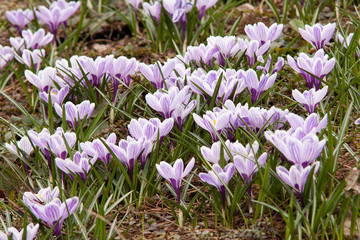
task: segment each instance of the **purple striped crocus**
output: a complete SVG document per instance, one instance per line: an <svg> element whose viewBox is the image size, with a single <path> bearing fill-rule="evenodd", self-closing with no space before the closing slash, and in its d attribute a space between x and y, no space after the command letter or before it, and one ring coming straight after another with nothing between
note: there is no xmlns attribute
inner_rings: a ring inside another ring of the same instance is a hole
<svg viewBox="0 0 360 240"><path fill-rule="evenodd" d="M0 45L0 70L5 66L12 60L14 56L14 52L13 51L10 47L6 46L4 46Z"/></svg>
<svg viewBox="0 0 360 240"><path fill-rule="evenodd" d="M230 159L230 158L225 148L219 140L218 142L214 142L210 148L203 146L200 148L201 154L204 158L204 159L213 164L220 164L221 151L223 151L224 159L226 162L227 163ZM230 140L226 140L225 143L226 148L229 150L230 150L231 146L231 144Z"/></svg>
<svg viewBox="0 0 360 240"><path fill-rule="evenodd" d="M132 137L138 140L143 137L156 143L158 136L160 141L170 132L173 127L174 123L174 120L170 118L171 119L166 119L162 122L157 118L152 118L148 120L143 118L138 118L140 119L132 119L129 124L128 127L129 132Z"/></svg>
<svg viewBox="0 0 360 240"><path fill-rule="evenodd" d="M278 130L274 133L270 131L265 132L265 138L275 146L292 164L297 164L303 166L304 168L314 162L321 153L326 143L325 139L320 141L318 137L313 133L311 132L306 135L299 135L298 133L302 129L297 129L294 133L290 134L289 132Z"/></svg>
<svg viewBox="0 0 360 240"><path fill-rule="evenodd" d="M23 198L24 203L25 203L33 214L35 216L43 221L50 227L55 226L53 230L56 236L60 236L61 232L62 225L65 219L75 212L78 206L79 202L79 197L74 197L70 198L63 202L56 196L50 196L46 199L43 198L40 193L38 194L34 194L30 192L25 192Z"/></svg>
<svg viewBox="0 0 360 240"><path fill-rule="evenodd" d="M60 87L65 87L64 83L65 84L61 78L57 76L57 72L55 68L49 67L44 68L46 69L41 70L36 74L28 70L25 70L25 76L28 81L39 89L40 92L49 92L50 89L53 85L55 81Z"/></svg>
<svg viewBox="0 0 360 240"><path fill-rule="evenodd" d="M306 25L305 24L305 29L299 28L299 32L302 37L308 42L310 43L318 50L322 48L330 41L333 36L336 27L336 23L330 23L324 26L318 23L312 26Z"/></svg>
<svg viewBox="0 0 360 240"><path fill-rule="evenodd" d="M161 161L160 164L156 164L156 167L159 174L169 182L171 183L175 191L177 199L179 205L181 200L180 195L180 188L182 179L184 179L186 175L188 175L193 168L195 163L195 159L193 157L189 162L185 169L184 168L184 164L182 159L177 159L174 164L173 167L165 161Z"/></svg>
<svg viewBox="0 0 360 240"><path fill-rule="evenodd" d="M67 5L56 3L58 2L55 2L48 8L44 6L39 6L37 12L36 10L36 15L37 19L38 19L44 23L49 27L51 33L55 36L56 36L59 28L61 24L65 24L68 20L77 10L80 6L80 2L72 2L75 4L65 4Z"/></svg>
<svg viewBox="0 0 360 240"><path fill-rule="evenodd" d="M243 72L243 78L245 83L251 94L251 100L253 104L259 99L260 95L273 86L277 76L277 72L271 75L268 74L264 75L264 74L260 76L260 80L258 77L256 73L253 69L249 69L249 70Z"/></svg>
<svg viewBox="0 0 360 240"><path fill-rule="evenodd" d="M23 229L19 232L15 227L11 227L7 229L7 234L1 231L0 232L0 240L6 240L10 239L15 240L21 240L25 239L28 240L32 240L35 238L39 228L39 224L33 225L35 224L31 223L26 226L26 235L24 235L24 229Z"/></svg>
<svg viewBox="0 0 360 240"><path fill-rule="evenodd" d="M142 142L139 140L132 140L134 141L129 140L121 139L118 145L112 144L110 142L109 146L120 162L126 166L128 170L129 176L132 183L133 180L133 172L135 164L135 162L139 157L142 150Z"/></svg>
<svg viewBox="0 0 360 240"><path fill-rule="evenodd" d="M6 11L6 17L11 24L15 25L21 35L22 30L34 19L33 10L29 9L21 10L23 9L20 9L16 10Z"/></svg>
<svg viewBox="0 0 360 240"><path fill-rule="evenodd" d="M238 41L238 45L239 45L242 52L244 52L248 60L249 65L250 67L254 65L255 63L255 58L256 56L256 60L260 62L264 62L263 55L265 55L269 49L270 45L270 41L267 41L263 44L262 45L256 40L240 39Z"/></svg>
<svg viewBox="0 0 360 240"><path fill-rule="evenodd" d="M93 157L97 156L101 161L107 164L109 163L110 159L112 159L112 155L108 149L104 144L104 143L107 145L111 144L115 144L116 140L116 135L115 133L111 133L106 139L102 138L101 139L96 139L91 142L80 143L80 146L82 150L83 151L88 155Z"/></svg>
<svg viewBox="0 0 360 240"><path fill-rule="evenodd" d="M295 132L299 128L303 130L303 132L304 136L311 132L315 133L315 134L319 132L327 126L328 122L327 114L320 120L317 114L315 113L310 114L306 119L304 119L300 116L296 114L290 113L286 116L286 118L291 128L287 131L291 134Z"/></svg>
<svg viewBox="0 0 360 240"><path fill-rule="evenodd" d="M262 22L258 22L253 25L246 25L244 29L246 34L251 40L255 40L259 42L261 47L263 45L268 41L272 42L274 41L279 37L282 32L283 28L283 24L279 24L275 23L268 27L263 23Z"/></svg>
<svg viewBox="0 0 360 240"><path fill-rule="evenodd" d="M218 111L216 112L208 111L201 117L198 115L194 113L193 114L194 121L202 128L208 131L211 135L214 142L218 141L219 140L216 133L220 134L228 127L230 118L231 118L231 114L230 112L225 110L226 111Z"/></svg>
<svg viewBox="0 0 360 240"><path fill-rule="evenodd" d="M59 158L66 159L66 158L68 154L67 145L70 149L75 145L76 141L76 134L73 132L64 132L62 128L58 128L56 132L50 136L48 144L52 153L53 153Z"/></svg>
<svg viewBox="0 0 360 240"><path fill-rule="evenodd" d="M205 13L207 9L208 9L215 5L218 1L219 0L197 0L196 2L196 6L199 12L199 20L201 20Z"/></svg>
<svg viewBox="0 0 360 240"><path fill-rule="evenodd" d="M158 23L160 21L161 11L161 6L160 2L156 1L155 2L151 0L148 4L148 2L143 2L142 4L145 14L150 16Z"/></svg>
<svg viewBox="0 0 360 240"><path fill-rule="evenodd" d="M226 193L226 189L225 185L227 185L231 179L234 173L235 169L234 165L233 163L229 163L223 169L217 164L212 165L212 170L208 171L208 173L200 173L199 176L202 181L207 183L217 188L220 193L221 193L223 206L223 211L225 214Z"/></svg>
<svg viewBox="0 0 360 240"><path fill-rule="evenodd" d="M335 65L335 58L327 59L330 57L325 54L323 49L319 49L312 58L304 53L300 53L298 58L296 62L289 54L287 57L288 63L294 70L302 75L305 79L309 89L314 88L319 91L321 82L319 79L323 80L325 76L332 70Z"/></svg>
<svg viewBox="0 0 360 240"><path fill-rule="evenodd" d="M28 68L35 70L35 72L39 69L42 62L43 58L45 58L45 50L43 49L36 49L32 51L27 49L26 48L23 52L21 58L19 55L15 54L15 59L21 63L25 64Z"/></svg>
<svg viewBox="0 0 360 240"><path fill-rule="evenodd" d="M96 154L93 158L89 159L87 154L85 153L76 152L73 157L73 159L67 158L66 159L58 158L55 159L55 162L58 168L65 173L69 175L73 182L74 178L73 174L75 174L79 175L84 182L86 181L88 172L89 172L91 168L95 163L97 159L97 155Z"/></svg>
<svg viewBox="0 0 360 240"><path fill-rule="evenodd" d="M300 103L304 105L308 112L310 114L314 112L317 106L320 102L326 96L328 88L326 85L325 87L321 89L316 91L315 88L309 89L311 90L306 90L302 93L296 89L292 91L292 95L295 100Z"/></svg>
<svg viewBox="0 0 360 240"><path fill-rule="evenodd" d="M156 62L156 63L152 65L148 65L141 63L139 65L139 69L140 71L147 80L152 83L156 91L157 90L161 88L164 88L164 83L167 78L168 78L173 71L175 67L175 62L173 61L167 61L163 66L160 62Z"/></svg>
<svg viewBox="0 0 360 240"><path fill-rule="evenodd" d="M317 161L312 163L312 164L305 167L302 166L297 164L296 165L292 165L289 170L288 170L282 166L280 166L276 167L276 171L281 180L296 190L295 194L298 196L303 207L304 207L303 197L302 194L308 178L311 171L314 167L314 173L315 175L318 171L320 166L320 163L321 162Z"/></svg>
<svg viewBox="0 0 360 240"><path fill-rule="evenodd" d="M22 36L25 41L25 45L27 49L38 49L48 44L54 39L54 35L50 33L47 33L45 36L45 30L41 28L36 31L37 32L33 32L29 29L25 30L22 31Z"/></svg>
<svg viewBox="0 0 360 240"><path fill-rule="evenodd" d="M225 66L226 62L226 59L230 58L234 56L239 52L241 48L240 43L236 37L234 36L227 36L223 37L219 36L211 36L207 38L207 42L209 46L210 45L217 47L218 53L213 55L215 56L221 66Z"/></svg>
<svg viewBox="0 0 360 240"><path fill-rule="evenodd" d="M93 112L95 107L95 104L87 100L86 100L76 105L71 102L66 102L64 107L65 111L64 113L63 109L59 104L55 103L54 106L56 112L61 118L65 112L65 117L67 122L69 122L72 126L74 130L84 118L89 118Z"/></svg>
<svg viewBox="0 0 360 240"><path fill-rule="evenodd" d="M52 105L56 104L55 103L61 106L65 98L68 94L70 90L69 87L70 86L63 86L65 87L59 89L55 88L53 88L48 92L50 93L44 92L40 92L39 95L40 98L47 103L48 103L49 97L50 95Z"/></svg>

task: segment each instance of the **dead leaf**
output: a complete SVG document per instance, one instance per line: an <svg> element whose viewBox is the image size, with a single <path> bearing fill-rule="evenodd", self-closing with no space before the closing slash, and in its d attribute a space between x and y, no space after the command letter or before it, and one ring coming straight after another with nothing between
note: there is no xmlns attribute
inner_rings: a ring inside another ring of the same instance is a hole
<svg viewBox="0 0 360 240"><path fill-rule="evenodd" d="M359 178L359 174L360 172L358 168L352 168L345 179L346 183L345 189L346 193L346 196L349 196L351 192L355 195L356 195L360 194L360 184L358 180Z"/></svg>

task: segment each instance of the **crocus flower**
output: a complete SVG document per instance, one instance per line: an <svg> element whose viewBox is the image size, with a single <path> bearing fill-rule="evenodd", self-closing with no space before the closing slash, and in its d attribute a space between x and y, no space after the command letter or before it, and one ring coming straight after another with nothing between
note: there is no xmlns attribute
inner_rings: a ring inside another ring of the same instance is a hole
<svg viewBox="0 0 360 240"><path fill-rule="evenodd" d="M77 58L77 62L76 64L79 69L81 67L90 83L91 84L98 88L99 88L101 83L105 76L108 71L107 68L110 64L108 63L113 61L113 56L111 55L104 58L99 56L94 61L92 58L85 56L80 56Z"/></svg>
<svg viewBox="0 0 360 240"><path fill-rule="evenodd" d="M131 181L133 181L133 172L135 164L136 159L139 157L142 150L142 143L138 140L134 140L132 141L128 139L127 140L123 139L119 142L118 146L110 143L109 146L116 156L120 162L126 166L128 170L129 176Z"/></svg>
<svg viewBox="0 0 360 240"><path fill-rule="evenodd" d="M76 141L76 134L73 132L64 132L62 128L58 128L56 132L52 135L51 135L48 143L51 151L53 153L59 158L66 159L66 158L68 154L67 145L70 149L75 145Z"/></svg>
<svg viewBox="0 0 360 240"><path fill-rule="evenodd" d="M65 111L65 115L67 122L69 122L72 126L74 130L84 118L89 118L93 112L95 107L95 104L87 100L86 100L76 105L71 102L66 102L64 107ZM63 116L63 109L59 104L55 103L54 105L56 113L61 117Z"/></svg>
<svg viewBox="0 0 360 240"><path fill-rule="evenodd" d="M256 70L257 69L259 71L263 71L265 74L270 73L270 65L272 60L272 56L270 55L269 55L267 60L265 66L257 66ZM277 61L272 69L272 74L273 74L281 70L281 69L284 65L284 59L282 57L278 57Z"/></svg>
<svg viewBox="0 0 360 240"><path fill-rule="evenodd" d="M297 190L299 193L303 193L306 182L311 171L315 166L314 173L317 173L318 169L319 169L320 163L318 160L311 165L304 167L300 165L295 165L291 166L289 170L281 166L276 167L276 171L280 178L286 183Z"/></svg>
<svg viewBox="0 0 360 240"><path fill-rule="evenodd" d="M141 3L142 5L143 0L127 0L128 3L137 11L139 10Z"/></svg>
<svg viewBox="0 0 360 240"><path fill-rule="evenodd" d="M201 153L204 158L204 159L213 164L217 164L220 165L221 150L222 152L223 150L224 161L225 159L226 163L230 160L230 158L225 148L219 140L218 142L214 142L211 147L212 148L205 147L207 146L202 146L200 149ZM225 145L228 150L230 150L231 146L231 144L230 140L226 140Z"/></svg>
<svg viewBox="0 0 360 240"><path fill-rule="evenodd" d="M57 35L57 32L59 28L62 23L66 23L69 18L75 13L80 6L80 2L76 2L75 4L71 6L69 5L64 8L63 6L55 5L50 6L50 8L46 8L45 6L40 6L38 7L38 11L36 11L36 15L39 20L46 24L49 28L51 33L55 36Z"/></svg>
<svg viewBox="0 0 360 240"><path fill-rule="evenodd" d="M162 122L157 118L152 118L149 120L142 118L138 118L140 119L132 119L129 124L128 127L129 132L132 137L138 140L144 137L154 142L156 142L159 135L159 140L161 141L163 137L167 135L171 130L172 129L174 124L174 120L170 118L171 119L166 119Z"/></svg>
<svg viewBox="0 0 360 240"><path fill-rule="evenodd" d="M216 92L217 86L219 81L221 81L219 89L217 90L216 103L218 103L221 101L226 101L234 91L234 98L244 90L246 86L244 81L238 76L238 72L232 69L226 69L225 72L222 68L218 70L212 70L205 74L199 74L200 71L194 72L188 77L188 84L194 92L199 94L208 99L214 97L214 93Z"/></svg>
<svg viewBox="0 0 360 240"><path fill-rule="evenodd" d="M163 4L164 9L171 15L173 22L177 23L177 22L181 21L182 23L186 23L186 13L190 11L192 8L192 3L187 0L167 0L169 1L164 1Z"/></svg>
<svg viewBox="0 0 360 240"><path fill-rule="evenodd" d="M355 119L355 124L358 125L360 124L360 119L359 117L356 121Z"/></svg>
<svg viewBox="0 0 360 240"><path fill-rule="evenodd" d="M183 125L186 118L193 110L196 106L197 102L196 100L193 100L186 105L186 106L183 104L179 104L172 113L171 117L172 117L177 124L181 132L183 129Z"/></svg>
<svg viewBox="0 0 360 240"><path fill-rule="evenodd" d="M242 144L237 141L231 144L231 151L234 156L234 163L235 167L245 182L248 184L252 181L253 177L253 176L258 170L258 165L264 165L267 159L267 153L265 153L261 154L255 161L255 157L259 149L259 143L255 141L252 145L248 144L247 144L245 148Z"/></svg>
<svg viewBox="0 0 360 240"><path fill-rule="evenodd" d="M51 89L49 93L45 92L40 92L39 95L40 98L48 104L49 96L50 95L52 105L56 104L55 103L61 106L65 98L68 94L70 90L68 85L64 87L60 89L54 88Z"/></svg>
<svg viewBox="0 0 360 240"><path fill-rule="evenodd" d="M11 47L14 49L12 50L16 52L20 55L21 55L26 46L25 45L25 40L24 38L16 37L10 37L9 39Z"/></svg>
<svg viewBox="0 0 360 240"><path fill-rule="evenodd" d="M160 164L156 164L156 167L159 174L164 178L171 183L175 191L177 196L177 201L179 205L180 203L180 188L182 179L187 175L188 175L193 168L195 163L195 159L193 158L192 157L184 171L184 164L182 159L177 159L175 162L173 167L165 161L161 161Z"/></svg>
<svg viewBox="0 0 360 240"><path fill-rule="evenodd" d="M292 134L281 130L277 130L274 134L270 131L265 132L265 136L267 140L273 144L292 164L297 164L301 165L305 167L311 164L321 153L326 143L325 139L320 141L318 137L312 132L304 136L299 139L297 132L302 130L300 128Z"/></svg>
<svg viewBox="0 0 360 240"><path fill-rule="evenodd" d="M321 82L319 79L323 79L333 68L335 64L335 58L328 59L328 55L325 54L323 49L319 49L315 54L313 58L309 57L304 53L300 53L296 63L292 57L288 55L287 58L289 64L294 70L302 75L305 79L309 88L314 88L319 91Z"/></svg>
<svg viewBox="0 0 360 240"><path fill-rule="evenodd" d="M0 70L9 62L13 59L14 53L13 55L13 50L9 47L8 46L4 46L0 45Z"/></svg>
<svg viewBox="0 0 360 240"><path fill-rule="evenodd" d="M24 158L27 158L33 151L34 150L32 145L28 137L26 136L24 136L19 141L18 140L16 145L13 143L15 142L5 143L5 147L16 154L18 154Z"/></svg>
<svg viewBox="0 0 360 240"><path fill-rule="evenodd" d="M219 0L197 0L196 2L196 6L199 11L199 20L201 20L205 13L207 9L208 9L215 5L218 1Z"/></svg>
<svg viewBox="0 0 360 240"><path fill-rule="evenodd" d="M263 55L267 54L266 53L269 49L270 45L270 41L266 41L264 44L260 45L260 43L256 40L240 39L239 38L238 43L238 44L242 52L244 52L247 57L248 61L250 67L254 65L255 63L255 57L260 62L264 62Z"/></svg>
<svg viewBox="0 0 360 240"><path fill-rule="evenodd" d="M34 150L32 145L28 137L26 136L25 136L20 139L20 140L16 142L16 146L14 143L15 142L5 143L5 147L10 151L14 153L19 155L24 160L28 160L30 155L33 151ZM30 173L28 171L28 165L23 162L22 161L26 174Z"/></svg>
<svg viewBox="0 0 360 240"><path fill-rule="evenodd" d="M244 30L247 35L251 40L255 40L259 42L261 46L265 44L268 41L272 42L276 40L280 35L283 29L283 24L279 24L275 23L273 24L268 28L264 23L260 22L259 22L252 25L246 25Z"/></svg>
<svg viewBox="0 0 360 240"><path fill-rule="evenodd" d="M55 74L57 74L57 73L56 69L51 67L47 67L44 69L39 71L38 74L34 74L34 73L28 70L25 70L25 76L28 81L39 89L40 92L49 92L49 91L54 83L55 82L61 87L65 87L63 80Z"/></svg>
<svg viewBox="0 0 360 240"><path fill-rule="evenodd" d="M111 133L108 137L107 139L102 138L101 137L102 141L100 139L96 139L91 142L80 143L80 146L82 150L83 151L88 155L94 157L97 155L100 160L107 164L109 163L110 159L112 159L112 156L108 149L103 143L103 142L107 145L111 144L115 144L116 140L116 135L115 133Z"/></svg>
<svg viewBox="0 0 360 240"><path fill-rule="evenodd" d="M144 2L142 4L145 14L149 15L157 22L161 21L160 20L161 12L161 4L157 1L153 2L153 1L148 2L150 3Z"/></svg>
<svg viewBox="0 0 360 240"><path fill-rule="evenodd" d="M53 198L48 201L30 201L26 200L26 197L24 193L23 202L28 206L30 210L35 216L43 221L51 227L55 226L53 230L56 236L60 236L61 232L62 225L65 219L70 215L74 213L78 207L79 201L78 197L74 197L70 198L63 202L58 198Z"/></svg>
<svg viewBox="0 0 360 240"><path fill-rule="evenodd" d="M222 195L223 207L223 212L226 212L225 211L226 189L224 184L228 184L234 173L235 169L234 165L233 163L229 163L222 169L218 164L214 164L212 167L213 170L208 171L208 173L200 173L199 176L201 180L211 185L216 187L221 194Z"/></svg>
<svg viewBox="0 0 360 240"><path fill-rule="evenodd" d="M312 26L306 25L305 24L305 29L299 28L299 32L303 38L304 39L308 42L310 43L318 50L322 48L329 42L333 35L336 27L336 23L330 23L324 26L322 26L322 25L318 23Z"/></svg>
<svg viewBox="0 0 360 240"><path fill-rule="evenodd" d="M19 55L15 54L15 59L20 62L26 65L28 68L33 69L36 71L39 69L42 62L42 60L45 56L45 50L43 49L36 49L32 51L27 49L26 48L23 52L21 58Z"/></svg>
<svg viewBox="0 0 360 240"><path fill-rule="evenodd" d="M304 136L311 132L314 132L315 134L319 132L327 126L328 122L327 114L326 114L321 121L316 113L314 113L310 114L306 119L304 119L300 116L296 115L298 114L289 113L286 117L287 120L291 128L291 129L287 131L291 134L295 132L299 128L303 130L303 132Z"/></svg>
<svg viewBox="0 0 360 240"><path fill-rule="evenodd" d="M201 117L198 115L194 113L193 114L194 121L202 128L208 131L211 135L214 142L218 141L219 140L215 132L215 131L219 134L221 134L225 129L228 125L231 115L232 114L228 111L221 111L215 112L207 111L206 114Z"/></svg>
<svg viewBox="0 0 360 240"><path fill-rule="evenodd" d="M76 152L73 157L73 159L68 158L64 159L60 158L56 158L55 160L57 167L65 173L69 175L72 180L74 180L74 178L73 174L78 174L84 182L86 181L88 172L95 163L97 159L97 155L96 155L91 159L90 160L85 152L81 153L80 152Z"/></svg>
<svg viewBox="0 0 360 240"><path fill-rule="evenodd" d="M344 37L340 34L338 34L338 39L341 44L346 48L348 48L349 44L350 45L352 38L354 34L355 33L350 33L346 38L344 42ZM358 45L360 45L360 39L358 42Z"/></svg>
<svg viewBox="0 0 360 240"><path fill-rule="evenodd" d="M57 186L52 189L52 191L50 187L45 188L41 188L38 193L29 192L25 192L23 196L23 202L27 205L29 206L38 203L45 203L49 202L53 199L58 198L60 192L58 187Z"/></svg>
<svg viewBox="0 0 360 240"><path fill-rule="evenodd" d="M307 90L302 93L296 89L292 91L292 95L295 100L300 103L304 105L308 112L310 114L314 112L317 106L324 97L326 96L328 88L326 85L325 87L317 91L313 88L308 91Z"/></svg>
<svg viewBox="0 0 360 240"><path fill-rule="evenodd" d="M223 37L219 36L211 36L207 38L207 41L208 45L216 46L217 49L219 53L213 56L215 56L221 66L225 66L226 62L225 58L226 59L230 58L236 55L240 50L241 49L237 39L235 36L227 36Z"/></svg>
<svg viewBox="0 0 360 240"><path fill-rule="evenodd" d="M138 70L138 61L134 58L129 59L125 57L121 56L117 58L113 58L109 59L107 63L106 70L110 75L113 82L114 89L113 94L113 102L115 99L116 94L120 81L122 81L126 86L130 86L131 76L135 74Z"/></svg>
<svg viewBox="0 0 360 240"><path fill-rule="evenodd" d="M204 64L210 66L212 66L212 59L214 56L218 51L217 47L213 45L207 45L201 44L198 46L189 46L187 47L187 51L185 54L185 60L187 61L192 60L196 62L197 64L203 68L205 68Z"/></svg>
<svg viewBox="0 0 360 240"><path fill-rule="evenodd" d="M148 65L141 63L139 65L139 69L140 71L146 79L152 83L155 89L156 90L164 87L164 83L165 79L169 77L175 66L175 62L173 61L167 61L162 67L161 63L157 62L156 63L152 65Z"/></svg>
<svg viewBox="0 0 360 240"><path fill-rule="evenodd" d="M51 161L51 157L48 145L50 143L50 139L51 135L48 129L44 127L40 133L38 133L32 130L29 130L28 133L29 137L35 146L39 147L40 149L44 154L48 161ZM61 132L63 132L63 131L61 127Z"/></svg>
<svg viewBox="0 0 360 240"><path fill-rule="evenodd" d="M265 75L261 75L260 80L257 76L256 72L252 69L250 69L243 73L243 75L244 81L251 94L251 100L253 104L259 99L260 95L273 86L277 76L277 72L271 75L267 74Z"/></svg>
<svg viewBox="0 0 360 240"><path fill-rule="evenodd" d="M27 25L28 23L34 19L33 11L30 9L21 10L23 9L17 9L19 10L6 11L6 17L10 23L11 22L14 26L15 25L21 35L22 28L23 30Z"/></svg>
<svg viewBox="0 0 360 240"><path fill-rule="evenodd" d="M22 32L22 36L25 41L25 45L27 49L37 49L47 45L48 44L53 40L54 36L53 34L49 33L48 32L45 36L45 30L41 28L39 29L33 33L30 29L24 30Z"/></svg>
<svg viewBox="0 0 360 240"><path fill-rule="evenodd" d="M190 88L187 86L180 90L176 87L172 87L166 92L160 89L156 92L153 94L150 93L146 95L146 101L149 106L158 112L166 119L166 118L170 118L173 112L177 106L183 104L183 103L187 104L189 101L191 97L191 93L189 92Z"/></svg>
<svg viewBox="0 0 360 240"><path fill-rule="evenodd" d="M15 240L22 240L23 238L24 233L24 229L23 229L19 232L15 227L11 227L7 229L7 234L3 233L5 232L0 231L0 240L6 240L10 239ZM39 228L39 224L33 225L35 224L31 223L26 226L26 236L24 236L24 239L28 240L32 240L35 238Z"/></svg>

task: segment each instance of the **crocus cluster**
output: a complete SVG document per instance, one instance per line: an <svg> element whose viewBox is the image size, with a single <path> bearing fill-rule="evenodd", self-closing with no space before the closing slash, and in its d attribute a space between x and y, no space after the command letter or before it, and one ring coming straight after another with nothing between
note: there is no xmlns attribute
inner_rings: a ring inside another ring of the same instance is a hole
<svg viewBox="0 0 360 240"><path fill-rule="evenodd" d="M23 196L23 201L32 213L35 216L40 219L44 222L50 227L55 226L53 230L56 236L60 235L63 223L69 216L75 212L78 206L79 202L78 197L74 197L70 198L63 202L58 198L59 194L59 190L57 186L52 190L48 187L40 190L37 194L30 192L25 192Z"/></svg>
<svg viewBox="0 0 360 240"><path fill-rule="evenodd" d="M294 70L302 75L305 79L309 89L315 87L316 91L320 89L321 80L323 80L326 75L332 70L335 64L335 58L327 59L330 57L326 54L322 48L315 53L313 57L310 57L304 53L300 53L296 62L292 57L288 55L287 59L289 64Z"/></svg>
<svg viewBox="0 0 360 240"><path fill-rule="evenodd" d="M288 114L287 119L291 127L288 131L278 130L274 133L269 131L265 132L266 139L273 144L288 161L293 164L288 171L284 166L278 166L276 170L280 178L286 183L294 188L302 203L303 204L302 194L308 177L312 169L314 168L314 174L318 171L320 164L316 159L321 153L326 143L326 140L320 140L316 134L317 133L326 126L327 121L327 117L320 121L317 115L314 113L307 118L305 120L294 114Z"/></svg>
<svg viewBox="0 0 360 240"><path fill-rule="evenodd" d="M35 224L31 223L26 226L26 235L24 235L24 229L23 229L19 232L15 227L11 227L7 229L7 234L1 231L0 232L0 240L10 240L8 239L16 240L20 240L24 239L28 240L32 240L35 238L39 228L39 224L33 225Z"/></svg>
<svg viewBox="0 0 360 240"><path fill-rule="evenodd" d="M281 129L286 121L286 115L290 112L287 110L282 110L272 106L269 110L258 107L254 107L248 108L247 104L243 105L239 104L235 105L231 100L227 100L222 109L218 108L214 108L213 111L207 111L203 118L202 118L196 114L193 114L195 122L201 127L207 130L211 135L214 141L218 140L215 130L218 134L225 132L230 140L234 139L234 133L238 127L242 127L250 131L257 133L262 133L268 126L272 125L276 129Z"/></svg>
<svg viewBox="0 0 360 240"><path fill-rule="evenodd" d="M51 153L57 157L62 159L66 159L68 155L68 150L67 145L71 149L75 145L76 141L76 134L73 132L66 132L61 128L57 128L54 134L51 134L47 128L45 128L39 133L32 130L28 131L28 134L32 143L40 149L48 161L48 166L51 171Z"/></svg>
<svg viewBox="0 0 360 240"><path fill-rule="evenodd" d="M33 33L30 29L22 31L22 38L20 37L11 37L9 40L11 45L14 49L16 51L21 55L24 50L25 49L31 49L33 50L38 49L47 45L52 41L54 37L53 34L49 33L45 34L45 30L41 28L34 32Z"/></svg>

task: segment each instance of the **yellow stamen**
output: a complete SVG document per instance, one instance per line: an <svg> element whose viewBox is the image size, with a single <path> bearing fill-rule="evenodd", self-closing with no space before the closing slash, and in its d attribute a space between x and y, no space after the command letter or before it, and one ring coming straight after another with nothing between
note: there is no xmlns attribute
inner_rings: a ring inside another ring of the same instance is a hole
<svg viewBox="0 0 360 240"><path fill-rule="evenodd" d="M213 124L216 125L216 120L213 120Z"/></svg>

